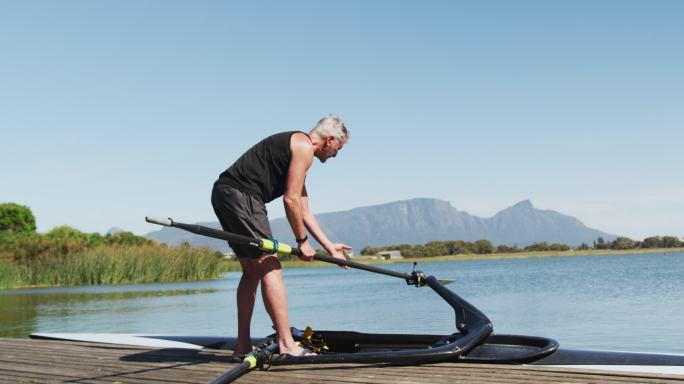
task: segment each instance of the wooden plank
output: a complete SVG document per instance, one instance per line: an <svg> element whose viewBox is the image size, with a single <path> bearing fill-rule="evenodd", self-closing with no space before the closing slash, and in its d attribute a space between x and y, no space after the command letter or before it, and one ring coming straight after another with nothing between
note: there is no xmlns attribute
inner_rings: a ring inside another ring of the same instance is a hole
<svg viewBox="0 0 684 384"><path fill-rule="evenodd" d="M24 372L12 371L4 369L0 369L0 378L3 380L13 382L22 382L26 381L37 382L43 382L49 379L54 381L57 380L65 381L71 379L71 377L65 376L61 376L48 375L32 372Z"/></svg>
<svg viewBox="0 0 684 384"><path fill-rule="evenodd" d="M112 369L122 372L134 366L139 369L146 368L166 367L170 365L181 371L175 374L179 377L186 377L193 382L196 378L195 374L191 372L197 369L215 371L217 375L233 366L222 364L214 364L214 362L227 362L228 356L223 351L218 354L210 352L200 352L189 350L136 350L128 348L124 349L116 349L114 353L110 350L98 348L98 353L93 357L92 345L85 344L76 349L71 345L50 345L47 352L43 349L40 354L36 354L36 348L24 343L19 347L12 346L11 351L0 352L0 360L20 361L49 367L54 365L71 367L76 368L81 367L85 370L91 365L96 364L99 372L108 372ZM199 362L204 363L202 368L197 367ZM134 353L124 353L122 358L122 351ZM63 349L70 349L67 353ZM45 345L53 342L46 342Z"/></svg>
<svg viewBox="0 0 684 384"><path fill-rule="evenodd" d="M347 383L390 382L404 382L451 383L459 381L477 383L504 382L512 383L551 382L601 383L606 382L619 383L674 382L681 383L683 380L645 379L638 375L620 378L616 381L607 381L605 376L574 372L549 374L542 370L528 370L523 367L511 370L506 366L494 366L490 367L479 365L470 368L455 364L451 364L453 368L443 369L440 373L436 373L426 366L421 366L422 370L415 370L416 367L356 367L350 370L338 369L322 369L310 366L304 367L300 370L275 368L268 372L254 372L243 378L238 382L277 382L281 383L290 378L297 378L302 382L343 382Z"/></svg>
<svg viewBox="0 0 684 384"><path fill-rule="evenodd" d="M207 382L235 366L227 360L231 351L162 349L107 344L40 340L0 339L0 384L21 382L44 383L75 382L85 384L149 384L161 382L176 383L188 383ZM484 384L501 383L519 384L552 382L625 384L642 383L684 383L684 376L646 373L626 373L569 369L538 366L439 363L416 366L338 364L290 366L277 366L267 371L253 371L237 380L238 383L287 384L317 383L332 384L427 383L433 384L464 383Z"/></svg>
<svg viewBox="0 0 684 384"><path fill-rule="evenodd" d="M664 379L675 377L678 375L666 375L654 373L638 373L580 370L561 368L537 366L505 365L459 364L459 373L464 374L470 370L476 374L481 375L492 371L499 375L504 373L513 379L518 376L524 376L532 374L536 377L548 377L550 380L558 377L576 377L582 380L589 380L598 375L601 383L610 383L633 382L632 377L638 377L642 383L656 382L660 383ZM428 371L432 373L439 373L441 368L447 371L453 369L453 364L446 365L431 365ZM427 365L419 366L405 367L404 371L419 374L424 373ZM684 375L675 381L680 383Z"/></svg>
<svg viewBox="0 0 684 384"><path fill-rule="evenodd" d="M180 383L193 383L197 382L197 374L192 372L186 373L176 369L176 366L148 367L143 367L127 365L116 366L104 368L99 365L77 364L70 363L64 366L48 365L38 365L33 362L9 363L0 361L0 366L4 369L27 374L32 374L47 375L57 377L68 377L72 379L95 379L105 381L126 381L123 379L138 379L156 381L162 381ZM205 375L210 378L211 374L208 373Z"/></svg>
<svg viewBox="0 0 684 384"><path fill-rule="evenodd" d="M178 370L179 366L201 363L205 366L210 359L203 359L196 356L190 356L193 362L179 364L177 360L182 360L190 355L181 351L171 351L164 361L157 363L150 362L149 356L141 359L142 363L132 360L127 362L124 358L132 353L139 355L149 352L159 354L157 350L137 350L130 348L114 348L89 345L75 345L63 342L54 343L46 341L24 341L20 344L15 341L4 343L0 341L0 345L5 348L0 349L0 367L22 373L31 373L35 376L46 375L56 377L67 377L78 380L86 379L104 381L119 381L123 382L144 381L159 381L193 383L197 381L197 373ZM204 374L209 379L215 375L211 371ZM217 372L223 372L225 367L216 367ZM174 370L174 374L168 374L164 370ZM79 350L78 356L72 352Z"/></svg>

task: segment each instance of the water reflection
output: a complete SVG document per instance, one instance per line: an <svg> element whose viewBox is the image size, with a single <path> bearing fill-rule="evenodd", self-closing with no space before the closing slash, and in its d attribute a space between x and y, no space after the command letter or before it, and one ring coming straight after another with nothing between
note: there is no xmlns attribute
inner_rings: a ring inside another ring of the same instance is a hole
<svg viewBox="0 0 684 384"><path fill-rule="evenodd" d="M53 288L26 289L0 292L0 337L24 337L37 330L38 318L42 321L51 318L60 321L67 321L72 318L105 314L111 315L115 313L121 314L136 312L145 307L141 302L150 299L168 298L178 296L203 295L218 292L218 288L182 289L160 289L154 286L120 286Z"/></svg>

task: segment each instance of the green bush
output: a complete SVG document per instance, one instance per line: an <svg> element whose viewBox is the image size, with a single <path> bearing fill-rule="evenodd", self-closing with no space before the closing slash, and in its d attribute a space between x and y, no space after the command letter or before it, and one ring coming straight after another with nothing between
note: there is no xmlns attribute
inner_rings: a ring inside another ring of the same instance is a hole
<svg viewBox="0 0 684 384"><path fill-rule="evenodd" d="M56 242L48 239L43 235L31 232L15 233L0 233L0 259L19 264L25 264L32 260L52 255L56 255L61 252L63 247L59 247Z"/></svg>
<svg viewBox="0 0 684 384"><path fill-rule="evenodd" d="M570 250L570 247L568 245L559 243L554 243L548 246L548 248L549 251L566 251Z"/></svg>
<svg viewBox="0 0 684 384"><path fill-rule="evenodd" d="M496 252L499 253L511 253L520 252L520 249L516 246L518 245L510 246L503 244L501 244L496 247Z"/></svg>
<svg viewBox="0 0 684 384"><path fill-rule="evenodd" d="M610 243L611 245L611 249L621 250L630 249L636 248L636 242L626 237L617 237L617 239Z"/></svg>
<svg viewBox="0 0 684 384"><path fill-rule="evenodd" d="M473 243L474 247L475 253L480 254L489 254L493 253L494 249L493 245L488 240L482 239L475 242Z"/></svg>
<svg viewBox="0 0 684 384"><path fill-rule="evenodd" d="M525 247L524 250L529 252L540 251L548 251L549 247L548 243L544 242L536 242L538 243L533 243Z"/></svg>
<svg viewBox="0 0 684 384"><path fill-rule="evenodd" d="M14 203L4 203L0 205L0 232L35 232L36 228L35 219L34 215L28 207L19 205Z"/></svg>
<svg viewBox="0 0 684 384"><path fill-rule="evenodd" d="M104 238L104 243L111 245L145 245L152 244L153 241L143 237L134 234L130 232L119 232L114 234L107 234Z"/></svg>

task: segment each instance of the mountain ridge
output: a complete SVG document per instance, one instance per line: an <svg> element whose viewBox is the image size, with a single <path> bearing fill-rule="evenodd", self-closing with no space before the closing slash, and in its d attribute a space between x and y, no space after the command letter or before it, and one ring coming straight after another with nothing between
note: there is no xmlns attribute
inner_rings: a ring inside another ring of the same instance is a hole
<svg viewBox="0 0 684 384"><path fill-rule="evenodd" d="M482 218L457 209L448 201L430 198L414 198L375 205L359 207L344 211L321 213L316 215L321 226L332 241L343 242L352 246L357 254L364 246L381 246L393 244L423 244L432 240L457 240L472 241L486 239L495 244L502 244L524 246L536 242L560 243L575 246L585 243L590 244L600 236L607 241L615 239L616 235L587 227L578 219L552 210L535 208L530 200L523 200L498 212L489 218ZM149 233L144 236L170 245L179 244L186 241L195 245L205 245L224 251L229 250L225 241L203 237L174 228L165 228ZM291 230L287 218L278 218L270 221L274 238L287 243L293 243ZM198 224L220 229L219 222L203 222ZM314 242L315 247L321 246Z"/></svg>

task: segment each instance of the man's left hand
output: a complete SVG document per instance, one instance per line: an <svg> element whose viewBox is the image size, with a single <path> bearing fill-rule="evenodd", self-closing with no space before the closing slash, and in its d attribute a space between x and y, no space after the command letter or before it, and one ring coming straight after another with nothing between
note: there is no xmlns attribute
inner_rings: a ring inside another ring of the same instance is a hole
<svg viewBox="0 0 684 384"><path fill-rule="evenodd" d="M336 258L341 259L346 261L346 259L344 251L348 251L352 249L352 247L345 244L339 243L335 243L328 249L327 250L330 254L332 256ZM349 267L345 266L341 266L345 269L349 269Z"/></svg>

